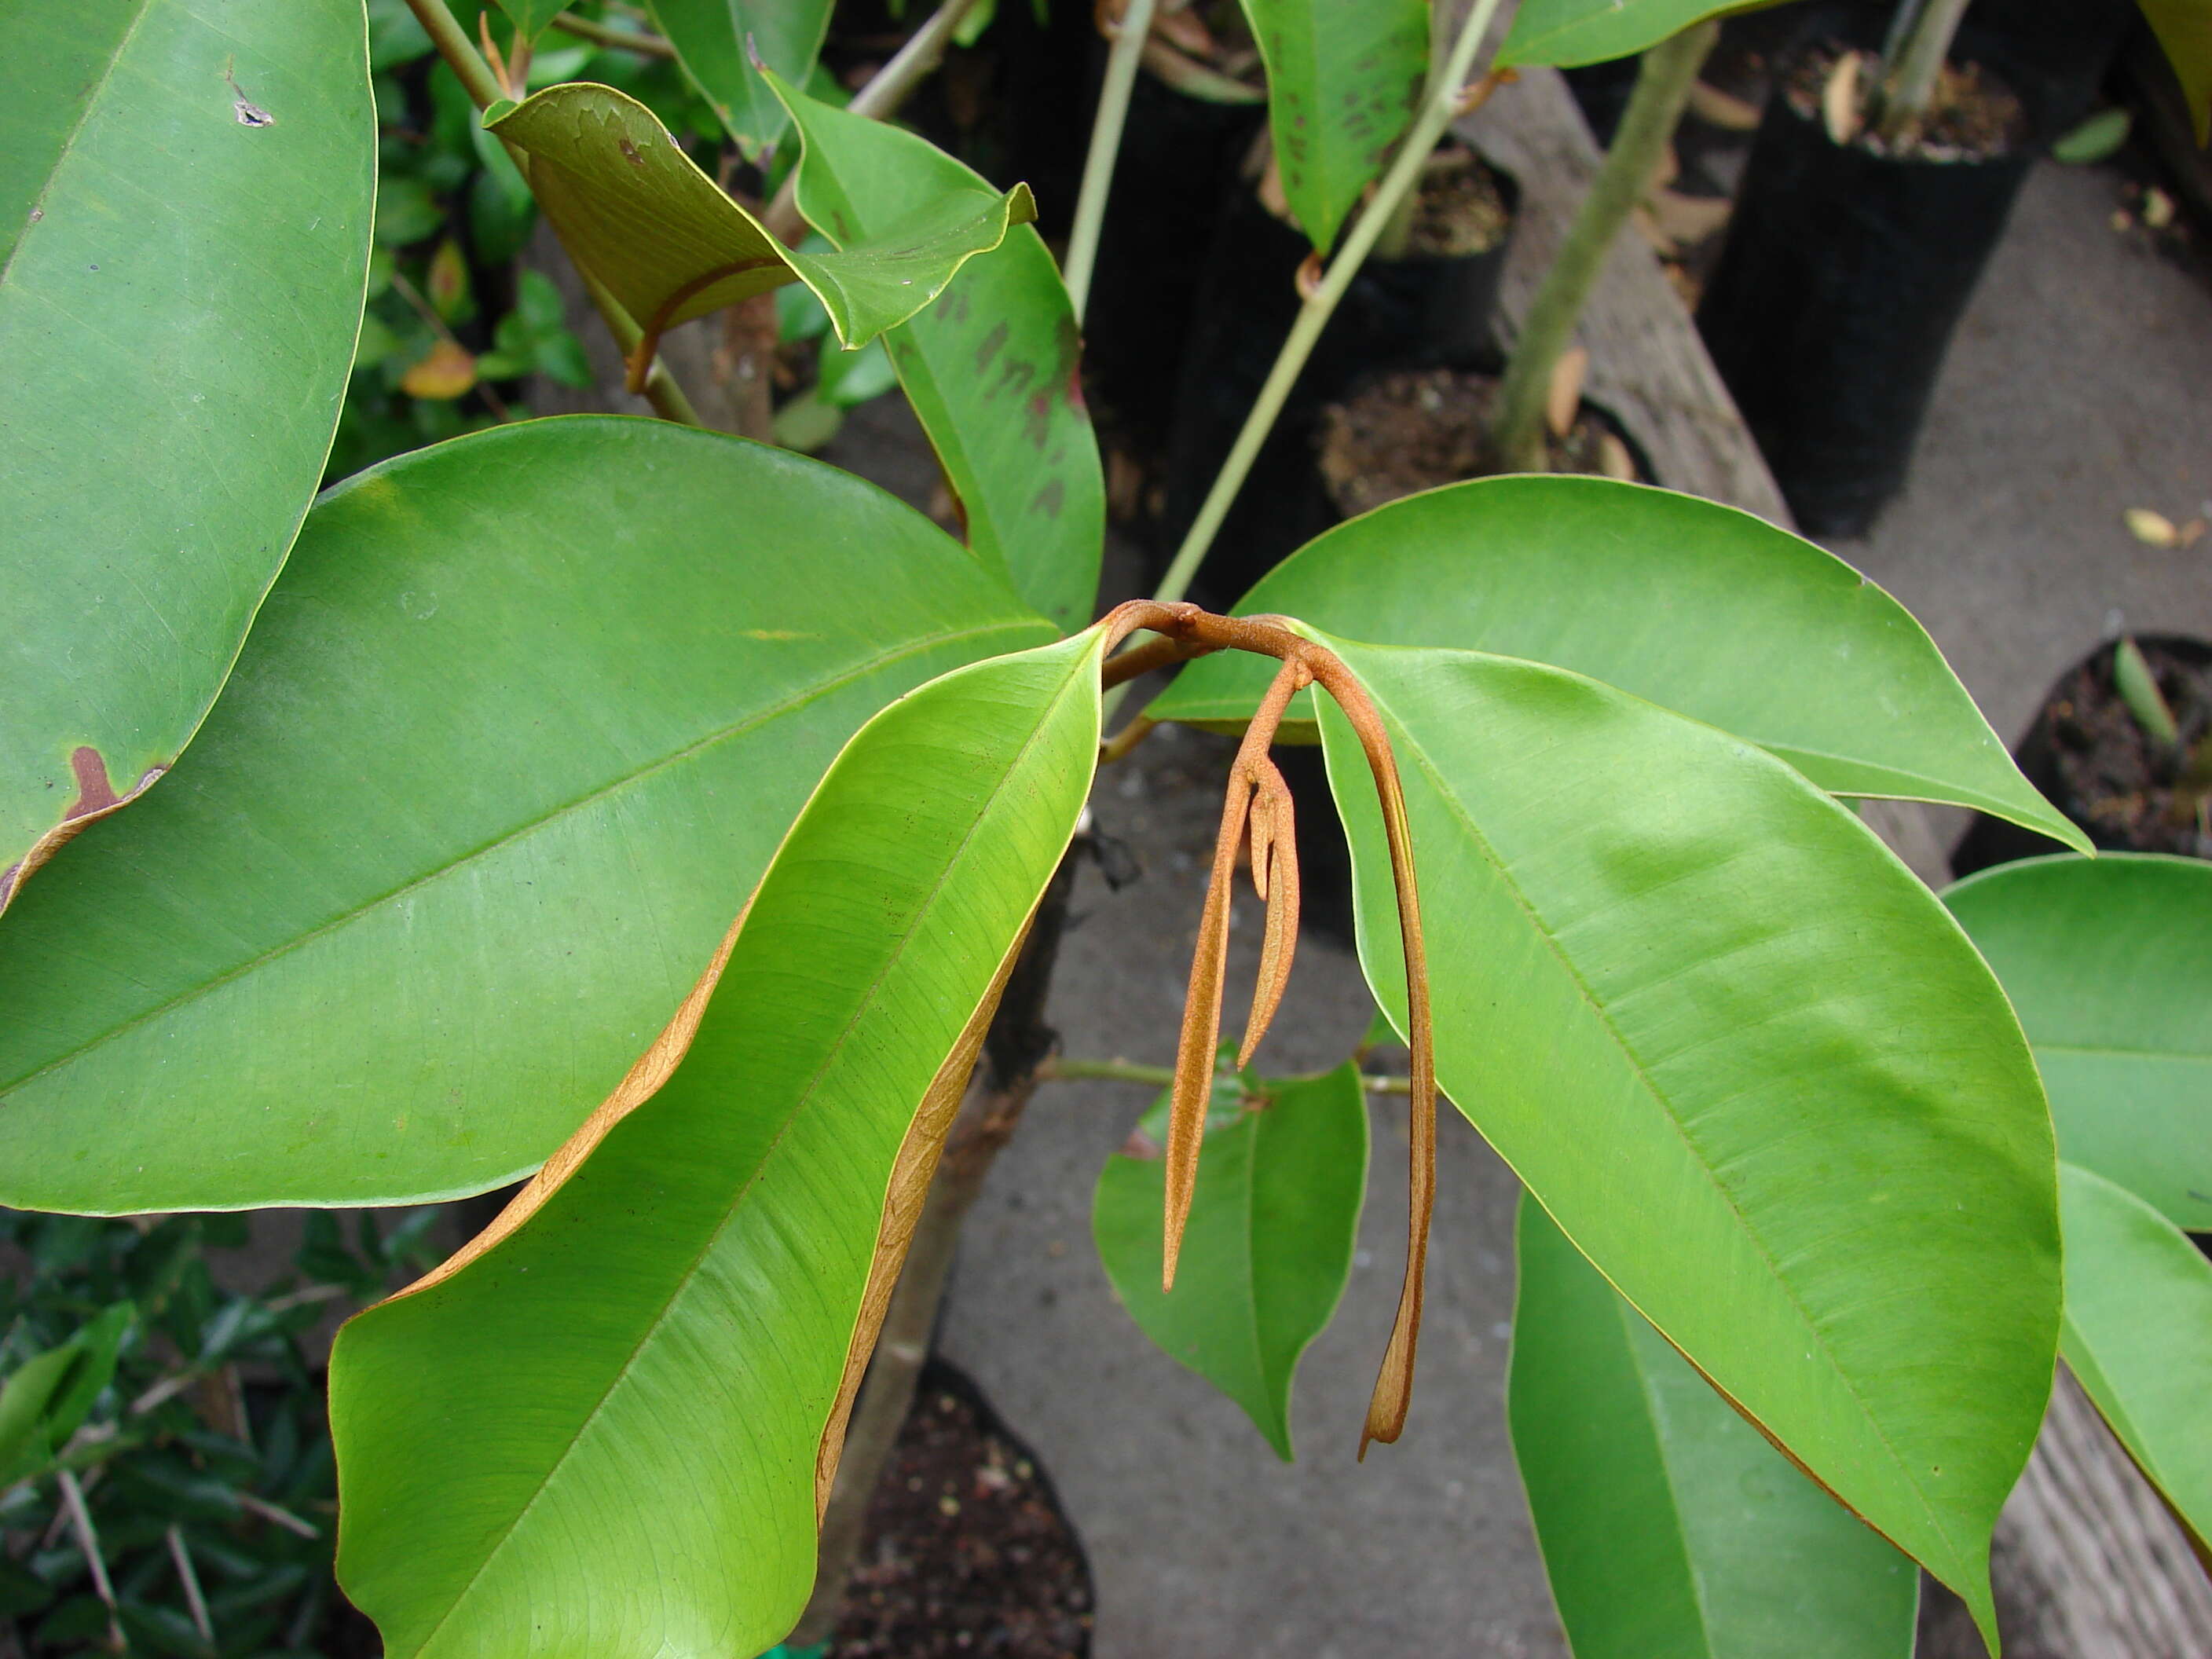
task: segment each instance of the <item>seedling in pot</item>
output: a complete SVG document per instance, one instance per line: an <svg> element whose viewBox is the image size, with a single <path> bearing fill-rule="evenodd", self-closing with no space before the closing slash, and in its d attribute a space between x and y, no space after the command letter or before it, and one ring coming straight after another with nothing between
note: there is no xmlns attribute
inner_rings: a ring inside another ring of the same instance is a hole
<svg viewBox="0 0 2212 1659"><path fill-rule="evenodd" d="M2197 736L2185 744L2175 714L2137 643L2131 636L2122 636L2114 647L2112 672L2115 689L2135 718L2148 741L2167 752L2173 783L2165 817L2171 826L2196 825L2200 837L2212 834L2212 720L2199 714L2191 720Z"/></svg>

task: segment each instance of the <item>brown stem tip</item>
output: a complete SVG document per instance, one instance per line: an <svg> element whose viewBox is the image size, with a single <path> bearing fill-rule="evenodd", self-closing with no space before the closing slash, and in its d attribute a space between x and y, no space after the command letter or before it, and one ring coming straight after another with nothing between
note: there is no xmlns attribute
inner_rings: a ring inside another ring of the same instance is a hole
<svg viewBox="0 0 2212 1659"><path fill-rule="evenodd" d="M1275 617L1221 617L1190 604L1139 600L1119 606L1105 619L1109 652L1140 628L1163 639L1109 663L1105 676L1113 678L1223 648L1276 657L1284 665L1249 723L1231 770L1212 874L1201 916L1171 1092L1164 1227L1163 1286L1171 1290L1193 1194L1212 1084L1225 973L1230 891L1237 847L1249 835L1254 884L1267 908L1258 981L1237 1066L1247 1065L1280 1003L1295 949L1299 898L1291 798L1267 753L1291 699L1310 683L1328 690L1357 737L1376 787L1390 858L1407 969L1411 1107L1407 1263L1397 1313L1358 1448L1398 1438L1407 1415L1423 1305L1427 1240L1434 1207L1437 1092L1429 988L1409 827L1395 756L1381 714L1344 661Z"/></svg>

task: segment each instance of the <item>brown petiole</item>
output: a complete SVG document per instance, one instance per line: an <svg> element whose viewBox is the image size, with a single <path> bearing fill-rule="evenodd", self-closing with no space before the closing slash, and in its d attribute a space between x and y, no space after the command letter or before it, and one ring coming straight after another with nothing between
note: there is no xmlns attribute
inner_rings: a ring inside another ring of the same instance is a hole
<svg viewBox="0 0 2212 1659"><path fill-rule="evenodd" d="M1437 1092L1428 981L1410 836L1395 757L1380 714L1343 660L1275 617L1222 617L1187 602L1137 600L1119 606L1105 618L1109 652L1139 629L1162 638L1109 659L1101 677L1107 686L1179 660L1225 648L1276 657L1284 665L1252 719L1233 763L1194 958L1171 1094L1164 1239L1164 1288L1171 1288L1193 1192L1212 1087L1225 973L1229 897L1238 844L1249 834L1254 883L1268 909L1252 1013L1237 1064L1247 1063L1279 1003L1295 948L1298 889L1291 797L1267 753L1292 696L1316 683L1334 698L1360 743L1376 784L1390 856L1407 975L1411 1124L1408 1257L1400 1304L1362 1434L1360 1457L1371 1440L1396 1441L1406 1420L1421 1320L1428 1231L1434 1207Z"/></svg>

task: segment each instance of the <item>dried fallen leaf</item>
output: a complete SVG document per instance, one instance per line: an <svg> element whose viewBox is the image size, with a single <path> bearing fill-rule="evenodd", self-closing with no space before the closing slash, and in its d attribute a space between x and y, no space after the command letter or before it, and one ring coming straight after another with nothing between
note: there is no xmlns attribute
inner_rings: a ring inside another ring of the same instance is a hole
<svg viewBox="0 0 2212 1659"><path fill-rule="evenodd" d="M1692 196L1662 189L1648 202L1659 230L1677 245L1689 246L1701 242L1726 227L1734 204L1730 198Z"/></svg>
<svg viewBox="0 0 2212 1659"><path fill-rule="evenodd" d="M2145 191L2141 204L2141 217L2145 225L2153 229L2162 229L2172 222L2176 207L2171 196L2160 187L2151 186Z"/></svg>
<svg viewBox="0 0 2212 1659"><path fill-rule="evenodd" d="M1729 131L1747 131L1754 130L1760 121L1760 112L1755 105L1699 81L1693 83L1688 96L1688 108L1692 114L1709 125Z"/></svg>
<svg viewBox="0 0 2212 1659"><path fill-rule="evenodd" d="M2123 515L2129 532L2139 541L2149 546L2169 549L2182 545L2182 532L2166 517L2151 509L2136 507L2127 509Z"/></svg>
<svg viewBox="0 0 2212 1659"><path fill-rule="evenodd" d="M1575 346L1562 354L1553 369L1547 397L1547 422L1554 435L1564 438L1572 428L1580 404L1582 392L1590 357L1585 347Z"/></svg>
<svg viewBox="0 0 2212 1659"><path fill-rule="evenodd" d="M404 372L399 387L410 396L428 400L450 401L462 397L477 384L477 362L473 356L452 340L441 340L434 343L428 354Z"/></svg>
<svg viewBox="0 0 2212 1659"><path fill-rule="evenodd" d="M1861 95L1862 56L1856 52L1846 52L1839 56L1824 87L1821 101L1824 123L1831 140L1840 147L1850 144L1862 129L1863 118Z"/></svg>
<svg viewBox="0 0 2212 1659"><path fill-rule="evenodd" d="M1635 481L1638 474L1632 454L1622 439L1613 433L1607 432L1601 435L1598 449L1598 459L1603 476L1624 481Z"/></svg>

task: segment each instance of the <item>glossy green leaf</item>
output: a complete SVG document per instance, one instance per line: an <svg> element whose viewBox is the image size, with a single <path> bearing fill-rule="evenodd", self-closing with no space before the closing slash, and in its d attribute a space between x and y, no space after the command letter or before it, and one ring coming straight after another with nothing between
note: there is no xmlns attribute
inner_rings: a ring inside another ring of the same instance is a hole
<svg viewBox="0 0 2212 1659"><path fill-rule="evenodd" d="M2087 851L2087 841L2028 785L1920 625L1886 592L1824 550L1740 510L1645 486L1582 477L1509 477L1450 486L1394 502L1326 532L1275 569L1237 604L1238 613L1286 612L1346 637L1388 644L1477 649L1571 669L1762 745L1835 794L1941 800L1994 813ZM1223 655L1192 665L1149 713L1192 724L1240 726L1265 690L1269 670L1255 658ZM1309 705L1296 703L1291 713L1310 732Z"/></svg>
<svg viewBox="0 0 2212 1659"><path fill-rule="evenodd" d="M136 1315L128 1303L110 1305L64 1342L22 1362L0 1388L0 1488L42 1471L76 1431L100 1394L112 1380L119 1347Z"/></svg>
<svg viewBox="0 0 2212 1659"><path fill-rule="evenodd" d="M2212 1266L2191 1240L2146 1200L2093 1171L2066 1163L2061 1164L2060 1184L2065 1242L2065 1312L2061 1352L2124 1447L2190 1530L2201 1553L2212 1537Z"/></svg>
<svg viewBox="0 0 2212 1659"><path fill-rule="evenodd" d="M1583 1258L1534 1201L1522 1198L1517 1224L1519 1275L1506 1402L1513 1445L1553 1595L1577 1659L1911 1659L1919 1577L1911 1563L1796 1471Z"/></svg>
<svg viewBox="0 0 2212 1659"><path fill-rule="evenodd" d="M1091 779L1098 731L1101 635L1096 632L942 677L883 711L854 738L794 825L751 901L689 1049L660 1091L617 1121L523 1225L451 1276L357 1317L340 1334L332 1364L332 1422L341 1473L339 1575L348 1594L378 1621L390 1656L645 1655L702 1659L753 1654L786 1633L812 1582L818 1447L834 1468L849 1350L864 1361L873 1334L863 1306L910 1132L941 1139L982 1030L977 1014L1071 836ZM936 1148L914 1170L925 1187Z"/></svg>
<svg viewBox="0 0 2212 1659"><path fill-rule="evenodd" d="M1285 194L1298 222L1317 248L1329 249L1347 214L1381 173L1419 103L1431 55L1428 0L1243 0L1244 12L1266 66L1273 145Z"/></svg>
<svg viewBox="0 0 2212 1659"><path fill-rule="evenodd" d="M493 0L499 10L506 15L514 26L516 39L525 43L534 41L563 8L562 0Z"/></svg>
<svg viewBox="0 0 2212 1659"><path fill-rule="evenodd" d="M1174 1291L1161 1291L1167 1093L1145 1115L1129 1147L1106 1161L1092 1200L1093 1240L1116 1293L1140 1328L1168 1354L1208 1380L1243 1409L1282 1459L1292 1457L1288 1400L1297 1362L1334 1313L1348 1279L1365 1184L1369 1144L1365 1104L1356 1068L1349 1063L1320 1077L1255 1084L1266 1104L1249 1104L1233 1079L1218 1099L1206 1134Z"/></svg>
<svg viewBox="0 0 2212 1659"><path fill-rule="evenodd" d="M970 542L981 556L1003 567L1024 599L1065 630L1086 625L1093 611L1103 535L1103 484L1097 446L1080 393L1079 333L1057 264L1031 228L1013 228L1002 248L963 267L936 304L884 337L903 387L960 500ZM925 140L890 125L848 114L782 88L804 141L796 196L802 215L841 247L859 246L898 222L919 199L988 191L983 179Z"/></svg>
<svg viewBox="0 0 2212 1659"><path fill-rule="evenodd" d="M408 1201L490 1188L537 1165L611 1087L696 977L822 769L871 713L937 672L1051 635L999 580L923 517L850 475L763 447L658 422L579 416L503 427L402 458L336 489L319 503L202 741L160 791L105 825L27 890L0 946L0 1203L95 1212Z"/></svg>
<svg viewBox="0 0 2212 1659"><path fill-rule="evenodd" d="M2212 866L2198 860L2112 854L2092 860L2063 856L2003 865L1953 886L1943 897L2005 987L2032 1045L2049 1095L2062 1158L2125 1186L2184 1228L2212 1232Z"/></svg>
<svg viewBox="0 0 2212 1659"><path fill-rule="evenodd" d="M714 107L741 149L754 159L763 158L784 134L787 123L787 110L762 76L757 64L792 83L805 83L825 39L832 0L649 0L650 11L694 82Z"/></svg>
<svg viewBox="0 0 2212 1659"><path fill-rule="evenodd" d="M1496 60L1499 66L1553 65L1568 68L1636 55L1705 19L1762 9L1780 0L1522 0Z"/></svg>
<svg viewBox="0 0 2212 1659"><path fill-rule="evenodd" d="M2181 85L2200 146L2212 142L2212 0L2140 0L2141 9L2156 36Z"/></svg>
<svg viewBox="0 0 2212 1659"><path fill-rule="evenodd" d="M212 703L313 495L335 429L363 306L374 173L374 123L362 0L237 0L217 12L179 0L83 0L82 4L0 7L0 52L9 84L0 118L0 586L9 595L0 690L0 907L77 826L131 799L174 763Z"/></svg>
<svg viewBox="0 0 2212 1659"><path fill-rule="evenodd" d="M797 279L820 298L843 345L855 349L913 316L938 295L968 258L997 247L1011 230L1036 216L1025 185L1001 195L979 182L969 189L933 191L863 243L817 255L787 249L694 164L647 107L611 87L568 82L549 88L487 120L489 130L530 155L532 188L568 249L653 334Z"/></svg>
<svg viewBox="0 0 2212 1659"><path fill-rule="evenodd" d="M1378 705L1399 757L1425 915L1440 1084L1578 1246L1646 1317L1844 1503L1960 1592L1988 1628L1990 1529L2032 1446L2051 1383L2059 1312L2058 1235L2051 1121L2026 1043L1996 983L1946 911L1853 815L1762 750L1580 676L1507 658L1334 642ZM1351 834L1359 948L1372 991L1402 1031L1404 976L1379 815L1354 740L1331 704L1322 713L1330 776Z"/></svg>

